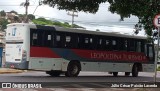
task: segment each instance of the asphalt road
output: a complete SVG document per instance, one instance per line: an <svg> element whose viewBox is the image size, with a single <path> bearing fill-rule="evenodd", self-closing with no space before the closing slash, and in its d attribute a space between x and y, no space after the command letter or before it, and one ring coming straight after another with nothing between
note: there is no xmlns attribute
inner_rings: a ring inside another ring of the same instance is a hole
<svg viewBox="0 0 160 91"><path fill-rule="evenodd" d="M154 80L153 75L154 77L154 73L149 73L143 72L139 73L139 77L134 77L130 76L128 77L124 76L124 73L119 73L119 75L118 77L114 77L106 72L81 72L78 77L66 77L63 75L62 75L59 77L52 77L47 74L45 74L45 72L32 71L28 71L28 72L19 73L9 74L0 74L0 82L31 82L36 83L43 82L43 85L45 85L45 87L79 87L97 87L95 88L102 87L110 87L111 84L107 84L109 83L113 83L120 82L118 83L135 82L153 82ZM157 82L160 82L160 72L158 72L157 75Z"/></svg>
<svg viewBox="0 0 160 91"><path fill-rule="evenodd" d="M84 87L95 88L104 88L111 85L111 84L108 83L113 83L120 82L118 83L135 82L153 82L154 80L153 75L155 74L153 73L144 73L146 72L139 73L139 77L131 77L133 76L126 77L125 78L124 73L119 73L119 75L118 77L114 77L106 72L81 72L78 77L66 77L63 75L62 75L59 77L52 77L46 74L45 73L45 72L32 71L28 71L28 72L19 73L9 74L0 74L0 82L31 82L35 83L44 82L53 82L49 84L44 83L42 84L46 86L45 87L77 87L81 87L86 88ZM160 72L158 72L157 75L157 82L160 82ZM54 83L54 86L53 85Z"/></svg>
<svg viewBox="0 0 160 91"><path fill-rule="evenodd" d="M114 77L110 74L109 74L106 72L81 72L78 77L66 77L63 75L62 75L59 77L52 77L45 73L46 72L34 71L30 71L21 73L3 74L0 74L0 82L147 82L145 81L150 82L154 81L154 77L153 79L154 73L150 72L151 73L147 72L148 73L144 72L140 72L138 77L134 77L130 76L128 77L124 76L124 73L119 73L118 77ZM160 81L160 72L157 72L157 81Z"/></svg>

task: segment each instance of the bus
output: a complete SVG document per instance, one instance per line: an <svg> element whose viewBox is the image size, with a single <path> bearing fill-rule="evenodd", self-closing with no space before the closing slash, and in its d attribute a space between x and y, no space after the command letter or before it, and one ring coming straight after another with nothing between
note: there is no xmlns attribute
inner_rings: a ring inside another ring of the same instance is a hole
<svg viewBox="0 0 160 91"><path fill-rule="evenodd" d="M10 68L26 70L32 70L43 71L52 76L59 76L63 74L68 77L75 77L79 75L80 71L86 71L105 72L109 72L113 74L113 76L117 76L119 72L124 72L125 77L131 74L133 77L137 77L139 72L154 72L154 67L155 67L154 63L155 59L154 45L152 42L148 42L146 37L139 36L114 33L110 32L94 31L79 29L66 28L54 26L37 25L33 24L21 23L15 23L7 25L6 35L5 56L6 58L5 67Z"/></svg>

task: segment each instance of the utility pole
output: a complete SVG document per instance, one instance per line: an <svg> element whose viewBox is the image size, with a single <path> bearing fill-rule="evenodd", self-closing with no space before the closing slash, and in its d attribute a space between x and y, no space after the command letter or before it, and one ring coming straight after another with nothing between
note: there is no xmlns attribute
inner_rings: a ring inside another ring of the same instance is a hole
<svg viewBox="0 0 160 91"><path fill-rule="evenodd" d="M72 12L68 12L67 14L71 16L72 16L72 26L73 28L74 21L74 17L78 17L78 15L77 11L72 10Z"/></svg>
<svg viewBox="0 0 160 91"><path fill-rule="evenodd" d="M157 76L156 78L157 74L157 63L159 60L158 55L159 57L159 44L160 34L159 36L160 32L160 14L157 14L154 19L153 22L154 26L158 28L158 37L157 50L157 58L156 56L157 59L155 61L155 69L154 82L158 81L156 80Z"/></svg>
<svg viewBox="0 0 160 91"><path fill-rule="evenodd" d="M25 5L24 3L25 9L25 23L28 23L28 12L29 0L26 0Z"/></svg>

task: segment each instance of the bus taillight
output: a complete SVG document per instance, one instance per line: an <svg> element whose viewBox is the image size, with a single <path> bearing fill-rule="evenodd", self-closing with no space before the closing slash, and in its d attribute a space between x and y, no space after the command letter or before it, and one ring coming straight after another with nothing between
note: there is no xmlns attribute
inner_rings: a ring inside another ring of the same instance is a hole
<svg viewBox="0 0 160 91"><path fill-rule="evenodd" d="M10 65L10 68L15 68L15 66L14 65Z"/></svg>

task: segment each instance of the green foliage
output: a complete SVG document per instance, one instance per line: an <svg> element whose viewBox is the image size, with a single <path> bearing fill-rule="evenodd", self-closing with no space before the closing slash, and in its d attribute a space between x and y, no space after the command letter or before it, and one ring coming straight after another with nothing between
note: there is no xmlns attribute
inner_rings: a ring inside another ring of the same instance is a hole
<svg viewBox="0 0 160 91"><path fill-rule="evenodd" d="M43 25L55 25L60 26L63 25L59 22L54 22L50 20L48 20L44 18L37 18L39 19L35 19L32 21L36 24Z"/></svg>
<svg viewBox="0 0 160 91"><path fill-rule="evenodd" d="M32 14L28 14L28 19L33 20L35 19L35 16Z"/></svg>
<svg viewBox="0 0 160 91"><path fill-rule="evenodd" d="M14 16L14 20L15 22L19 22L19 17L18 16Z"/></svg>
<svg viewBox="0 0 160 91"><path fill-rule="evenodd" d="M4 10L3 10L1 11L0 12L1 17L2 16L6 16L6 14Z"/></svg>
<svg viewBox="0 0 160 91"><path fill-rule="evenodd" d="M99 5L99 4L103 3L108 2L110 3L109 10L110 12L119 14L121 16L121 20L124 20L122 19L127 18L133 15L137 16L139 18L139 22L136 24L142 26L141 28L145 28L144 29L147 35L151 36L152 34L152 30L156 29L153 24L153 20L155 16L155 15L160 13L160 0L44 0L43 2L44 4L48 4L49 6L53 7L57 6L58 9L72 10L88 12L92 13L96 13L98 11ZM138 31L140 30L139 28Z"/></svg>
<svg viewBox="0 0 160 91"><path fill-rule="evenodd" d="M155 28L153 24L153 20L156 14L160 13L160 0L149 0L151 1L145 0L108 0L110 4L109 10L113 13L116 13L120 15L122 20L124 19L122 18L127 18L131 16L132 15L134 15L138 17L139 19L138 25L142 25L147 35L151 36L152 34L152 30L156 29Z"/></svg>
<svg viewBox="0 0 160 91"><path fill-rule="evenodd" d="M54 22L50 21L51 20L47 20L44 18L37 18L39 19L34 19L32 22L36 23L34 24L45 25L54 25Z"/></svg>
<svg viewBox="0 0 160 91"><path fill-rule="evenodd" d="M29 14L28 17L31 21L32 20L33 23L41 25L54 25L62 27L71 28L72 27L68 22L64 22L64 23L58 21L54 21L48 20L44 18L40 17L42 18L39 18L35 19L35 16L31 14ZM14 13L18 15L19 16L14 16L14 22L23 22L21 21L25 20L25 15L23 14L19 14L15 11L12 10L11 13ZM7 24L9 24L8 20L3 17L3 18L0 18L1 31L2 30L4 30L5 29ZM4 17L5 11L4 10L2 11L0 11L0 15L2 16L3 15ZM75 24L73 26L75 28L82 28L82 27Z"/></svg>
<svg viewBox="0 0 160 91"><path fill-rule="evenodd" d="M0 23L1 27L0 25L0 30L4 31L5 28L6 30L7 24L9 24L7 20L7 19L2 18L0 19Z"/></svg>
<svg viewBox="0 0 160 91"><path fill-rule="evenodd" d="M12 13L19 14L15 11L14 10L10 11L10 13Z"/></svg>
<svg viewBox="0 0 160 91"><path fill-rule="evenodd" d="M58 21L54 21L48 20L44 18L40 18L32 20L33 23L41 25L55 25L61 27L71 28L72 27L68 22L64 22L64 23ZM84 28L75 24L73 24L73 28Z"/></svg>
<svg viewBox="0 0 160 91"><path fill-rule="evenodd" d="M160 66L158 66L157 71L160 71Z"/></svg>
<svg viewBox="0 0 160 91"><path fill-rule="evenodd" d="M48 4L49 6L53 7L57 6L58 9L65 10L63 9L67 10L71 10L82 11L86 12L95 13L98 11L99 5L101 3L103 3L107 1L108 0L44 0L43 2L44 4Z"/></svg>
<svg viewBox="0 0 160 91"><path fill-rule="evenodd" d="M19 17L25 17L25 15L23 14L18 14Z"/></svg>

